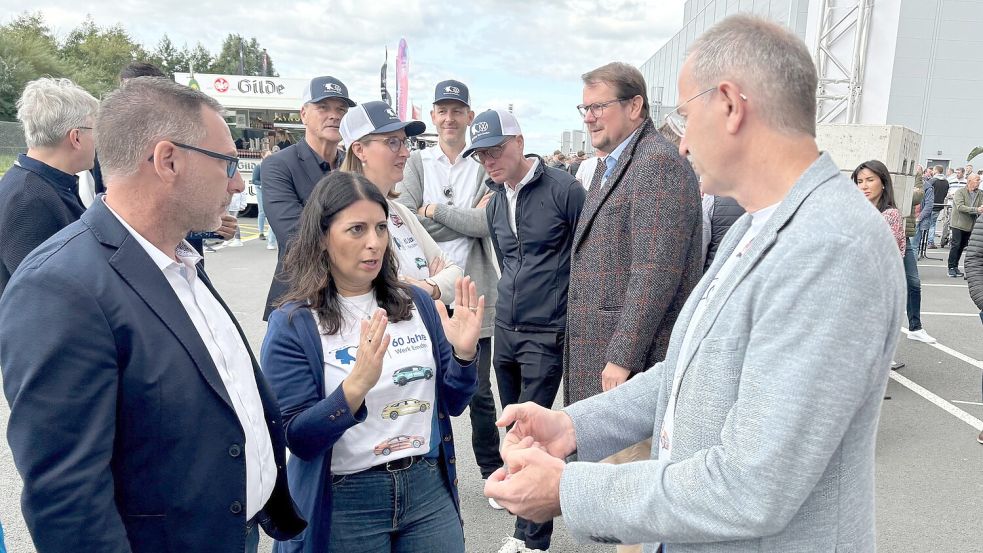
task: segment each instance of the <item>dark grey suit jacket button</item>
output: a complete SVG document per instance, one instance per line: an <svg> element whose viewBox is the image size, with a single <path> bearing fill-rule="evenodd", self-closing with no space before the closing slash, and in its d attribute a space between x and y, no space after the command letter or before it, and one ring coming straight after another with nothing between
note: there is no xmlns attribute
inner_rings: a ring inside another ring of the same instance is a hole
<svg viewBox="0 0 983 553"><path fill-rule="evenodd" d="M237 444L232 444L228 450L229 455L234 458L240 456L242 452L241 447Z"/></svg>
<svg viewBox="0 0 983 553"><path fill-rule="evenodd" d="M234 514L238 514L242 512L243 508L241 503L237 501L234 501L230 506L230 511Z"/></svg>

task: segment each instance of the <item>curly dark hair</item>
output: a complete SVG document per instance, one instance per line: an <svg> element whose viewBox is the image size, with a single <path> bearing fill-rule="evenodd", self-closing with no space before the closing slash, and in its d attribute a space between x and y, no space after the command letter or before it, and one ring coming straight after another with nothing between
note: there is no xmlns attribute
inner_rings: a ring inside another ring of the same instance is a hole
<svg viewBox="0 0 983 553"><path fill-rule="evenodd" d="M866 169L875 174L880 180L883 187L883 190L876 206L879 211L883 212L888 209L893 208L897 209L894 198L894 194L891 175L889 171L883 162L876 160L870 160L862 163L853 171L851 179L854 183L859 185L858 180L858 175L861 170Z"/></svg>
<svg viewBox="0 0 983 553"><path fill-rule="evenodd" d="M338 290L330 272L329 253L323 246L323 239L338 213L360 200L375 202L389 215L388 203L376 186L362 175L340 171L332 171L319 181L310 196L301 216L297 235L289 245L284 261L284 267L288 290L278 301L279 307L292 301L307 306L315 312L324 330L330 335L339 332L343 321L342 310L337 296ZM398 280L398 261L388 246L382 258L381 270L372 283L379 307L385 310L390 323L411 319L413 304L409 286Z"/></svg>

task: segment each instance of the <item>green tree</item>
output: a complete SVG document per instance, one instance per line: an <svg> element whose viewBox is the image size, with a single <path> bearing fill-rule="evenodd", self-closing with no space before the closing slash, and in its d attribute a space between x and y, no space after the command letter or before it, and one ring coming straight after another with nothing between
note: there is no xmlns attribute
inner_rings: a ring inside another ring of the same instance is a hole
<svg viewBox="0 0 983 553"><path fill-rule="evenodd" d="M88 90L98 97L118 86L118 76L121 69L130 62L148 57L142 46L134 41L120 24L106 28L99 28L88 16L81 25L70 32L61 50L62 57L74 67L77 84Z"/></svg>
<svg viewBox="0 0 983 553"><path fill-rule="evenodd" d="M183 50L188 65L181 70L189 73L193 70L195 73L209 72L213 62L213 58L211 54L201 43L197 43L194 49L188 51L186 46Z"/></svg>
<svg viewBox="0 0 983 553"><path fill-rule="evenodd" d="M16 116L16 102L27 82L44 76L73 78L74 74L74 67L60 56L57 40L51 31L44 23L40 13L24 13L5 25L0 26L0 120L14 120Z"/></svg>
<svg viewBox="0 0 983 553"><path fill-rule="evenodd" d="M260 75L262 72L261 68L263 51L256 38L251 38L247 40L239 34L229 34L224 40L220 51L210 68L211 72L216 73L229 74ZM268 61L267 68L267 74L271 76L278 76L273 66L272 58L267 54ZM240 72L240 63L243 67Z"/></svg>
<svg viewBox="0 0 983 553"><path fill-rule="evenodd" d="M158 43L154 51L150 53L147 62L152 64L161 70L164 74L173 79L174 73L187 71L188 62L187 59L188 54L187 47L180 51L175 47L169 37L165 34Z"/></svg>

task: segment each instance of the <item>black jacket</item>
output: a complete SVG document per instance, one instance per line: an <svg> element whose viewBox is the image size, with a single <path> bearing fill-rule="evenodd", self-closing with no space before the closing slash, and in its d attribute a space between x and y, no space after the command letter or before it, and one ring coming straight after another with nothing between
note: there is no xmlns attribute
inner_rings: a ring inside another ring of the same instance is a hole
<svg viewBox="0 0 983 553"><path fill-rule="evenodd" d="M716 251L730 227L746 212L733 198L721 196L714 196L710 219L710 241L708 245L704 269L704 273L709 268L715 256Z"/></svg>
<svg viewBox="0 0 983 553"><path fill-rule="evenodd" d="M267 320L277 300L286 292L287 284L282 280L283 272L282 263L287 250L298 228L300 216L308 198L316 185L329 171L328 163L321 159L310 147L304 139L295 144L271 155L262 162L263 207L265 216L281 245L278 251L278 261L267 299L267 306L264 311L263 320ZM339 166L345 154L339 150L337 162Z"/></svg>
<svg viewBox="0 0 983 553"><path fill-rule="evenodd" d="M936 176L933 181L934 199L933 211L939 212L943 209L950 186L948 180L944 177L940 176Z"/></svg>
<svg viewBox="0 0 983 553"><path fill-rule="evenodd" d="M512 232L509 220L509 209L505 186L489 180L485 183L495 193L486 208L491 238L502 273L498 286L498 299L496 307L496 325L513 330L564 332L566 324L566 309L572 241L586 194L584 187L566 171L546 166L539 156L529 155L539 161L532 180L519 190L516 205L516 233Z"/></svg>
<svg viewBox="0 0 983 553"><path fill-rule="evenodd" d="M78 194L78 178L21 154L16 164L9 169L0 180L0 295L2 293L13 273L29 253L61 229L80 218L85 208Z"/></svg>

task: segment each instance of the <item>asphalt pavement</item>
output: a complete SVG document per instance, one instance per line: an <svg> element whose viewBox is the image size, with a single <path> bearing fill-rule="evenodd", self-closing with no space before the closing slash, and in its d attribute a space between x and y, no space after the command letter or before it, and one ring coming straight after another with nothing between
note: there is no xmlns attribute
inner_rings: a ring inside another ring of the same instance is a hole
<svg viewBox="0 0 983 553"><path fill-rule="evenodd" d="M901 328L896 358L907 364L890 379L878 429L876 497L879 551L983 553L980 522L983 511L983 447L975 439L983 428L983 400L980 393L983 370L983 326L962 279L947 278L944 259L948 250L931 250L929 255L940 259L918 261L923 284L922 326L940 342L933 346L907 339ZM224 248L206 255L206 270L242 325L254 350L257 354L267 325L260 319L276 260L276 252L265 248L267 242L256 239L255 219L242 219L244 247ZM512 529L513 519L507 512L493 510L482 495L483 484L470 448L470 421L466 414L454 420L461 498L468 553L494 553ZM10 553L34 552L19 509L20 482L5 439L0 441L0 512ZM614 552L613 546L575 543L560 519L556 521L551 552ZM9 408L5 400L0 403L0 428L5 436ZM828 320L817 312L815 324L852 324L848 321ZM268 551L271 543L265 536L259 551Z"/></svg>

